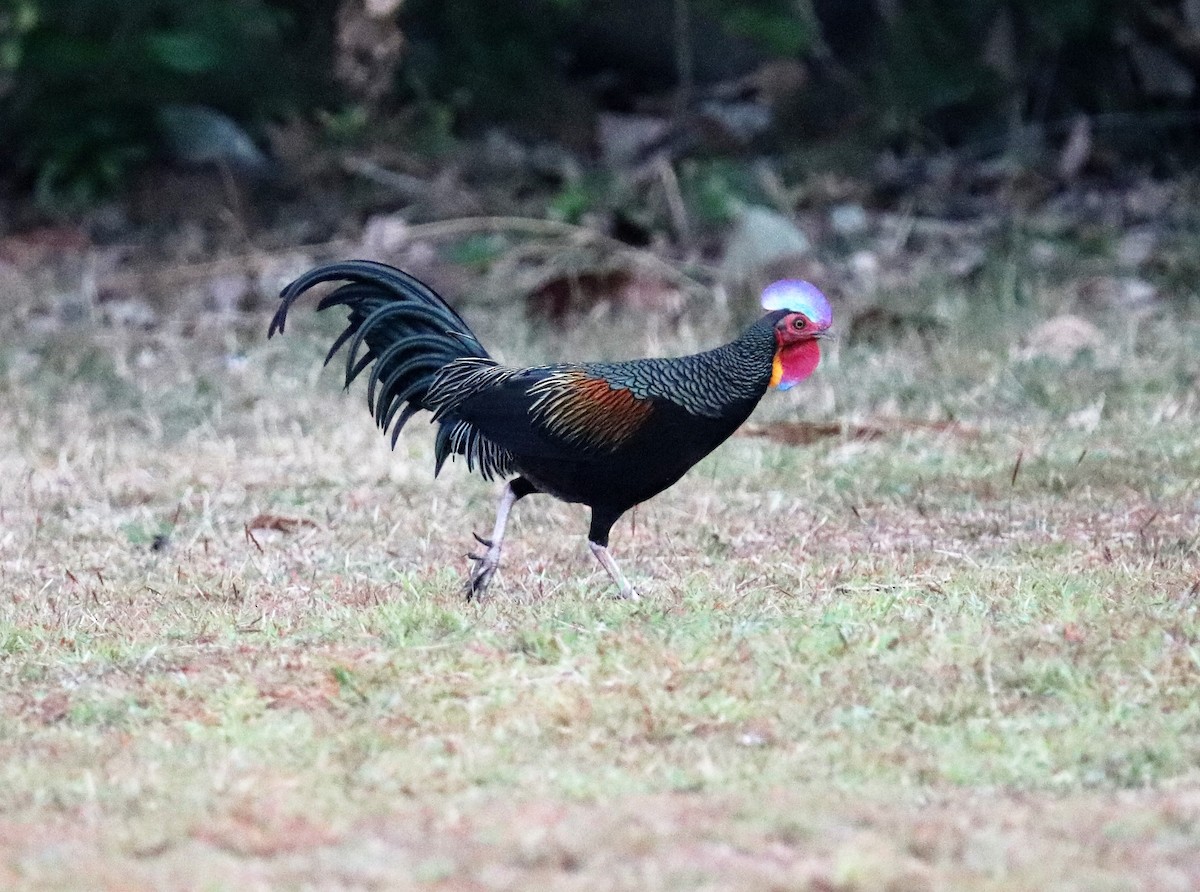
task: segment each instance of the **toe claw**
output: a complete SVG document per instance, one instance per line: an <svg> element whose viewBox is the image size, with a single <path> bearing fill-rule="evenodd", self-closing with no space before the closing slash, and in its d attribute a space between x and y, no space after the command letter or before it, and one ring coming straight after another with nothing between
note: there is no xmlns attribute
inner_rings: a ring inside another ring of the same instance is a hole
<svg viewBox="0 0 1200 892"><path fill-rule="evenodd" d="M468 551L465 556L473 563L469 571L464 587L467 601L481 600L499 566L500 548L491 540L483 537L472 530L472 535L476 542L485 547L486 551Z"/></svg>
<svg viewBox="0 0 1200 892"><path fill-rule="evenodd" d="M467 557L474 562L464 586L467 601L482 600L485 592L498 568L498 561L490 554L467 553Z"/></svg>
<svg viewBox="0 0 1200 892"><path fill-rule="evenodd" d="M474 600L482 600L485 592L489 584L494 571L485 569L473 573L464 586L466 599L468 602Z"/></svg>

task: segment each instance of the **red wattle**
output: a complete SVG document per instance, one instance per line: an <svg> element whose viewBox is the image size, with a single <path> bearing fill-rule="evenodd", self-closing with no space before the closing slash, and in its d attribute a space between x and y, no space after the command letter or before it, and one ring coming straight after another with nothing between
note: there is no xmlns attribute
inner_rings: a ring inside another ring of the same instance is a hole
<svg viewBox="0 0 1200 892"><path fill-rule="evenodd" d="M777 357L782 367L782 373L777 385L779 389L786 390L810 376L817 367L820 360L819 342L815 339L802 341L795 344L781 347L777 353Z"/></svg>

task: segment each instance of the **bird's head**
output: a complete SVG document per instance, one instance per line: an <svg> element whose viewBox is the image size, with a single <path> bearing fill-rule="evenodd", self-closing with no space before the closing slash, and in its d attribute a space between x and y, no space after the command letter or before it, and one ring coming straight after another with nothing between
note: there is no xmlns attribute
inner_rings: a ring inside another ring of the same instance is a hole
<svg viewBox="0 0 1200 892"><path fill-rule="evenodd" d="M832 310L825 296L810 282L799 280L781 280L771 284L762 292L762 305L774 320L773 324L776 348L770 385L786 390L808 377L816 368L820 359L819 339L827 337L832 321Z"/></svg>

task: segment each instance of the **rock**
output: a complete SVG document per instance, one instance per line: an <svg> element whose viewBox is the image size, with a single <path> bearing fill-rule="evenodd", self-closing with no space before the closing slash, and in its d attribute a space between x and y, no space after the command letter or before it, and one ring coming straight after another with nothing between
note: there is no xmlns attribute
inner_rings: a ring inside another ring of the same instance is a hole
<svg viewBox="0 0 1200 892"><path fill-rule="evenodd" d="M773 121L771 110L766 106L754 101L729 101L707 100L699 104L697 111L702 121L705 143L717 147L728 146L733 147L746 146L769 129Z"/></svg>
<svg viewBox="0 0 1200 892"><path fill-rule="evenodd" d="M211 165L224 166L236 173L252 179L266 179L273 174L273 165L241 126L224 114L211 108L199 105L174 104L165 106L158 111L158 124L173 160L187 165L204 166Z"/></svg>
<svg viewBox="0 0 1200 892"><path fill-rule="evenodd" d="M666 138L671 128L671 123L667 118L648 115L604 113L597 116L597 140L602 161L606 166L620 166L641 160L658 144Z"/></svg>
<svg viewBox="0 0 1200 892"><path fill-rule="evenodd" d="M762 271L785 258L800 256L809 253L811 242L792 220L773 210L758 206L747 206L741 210L727 246L721 269L723 279L728 282L750 282L758 278Z"/></svg>
<svg viewBox="0 0 1200 892"><path fill-rule="evenodd" d="M1116 259L1119 264L1128 268L1143 266L1153 255L1158 243L1158 237L1155 231L1147 227L1142 227L1130 231L1121 237L1116 247Z"/></svg>
<svg viewBox="0 0 1200 892"><path fill-rule="evenodd" d="M378 214L367 219L362 232L359 251L362 255L371 258L393 256L410 242L409 223L399 214Z"/></svg>
<svg viewBox="0 0 1200 892"><path fill-rule="evenodd" d="M834 232L842 236L852 236L861 234L867 229L869 221L866 211L861 205L848 203L836 205L829 213L830 224Z"/></svg>

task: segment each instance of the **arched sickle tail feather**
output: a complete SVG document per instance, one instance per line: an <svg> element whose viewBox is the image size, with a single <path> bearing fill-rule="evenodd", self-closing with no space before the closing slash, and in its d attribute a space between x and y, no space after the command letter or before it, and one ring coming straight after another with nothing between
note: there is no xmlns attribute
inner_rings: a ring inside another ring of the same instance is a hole
<svg viewBox="0 0 1200 892"><path fill-rule="evenodd" d="M442 310L458 323L451 327L467 335L472 341L476 340L464 320L427 285L404 271L373 261L353 260L329 264L315 268L292 282L281 292L282 304L275 315L270 326L268 336L272 336L277 331L283 334L287 314L292 304L302 294L317 284L334 281L343 281L374 286L386 294L391 293L394 299L402 299L424 304ZM328 308L331 295L321 304L320 309Z"/></svg>
<svg viewBox="0 0 1200 892"><path fill-rule="evenodd" d="M313 286L328 282L345 282L318 303L319 312L339 305L349 309L348 325L335 340L326 357L327 364L343 346L347 347L345 382L347 387L372 363L368 387L368 405L381 428L386 430L395 418L392 445L406 422L418 411L429 408L425 400L437 370L459 358L491 359L460 315L423 282L398 269L371 261L356 260L323 265L296 279L282 291L280 305L269 326L268 337L284 332L291 305Z"/></svg>

